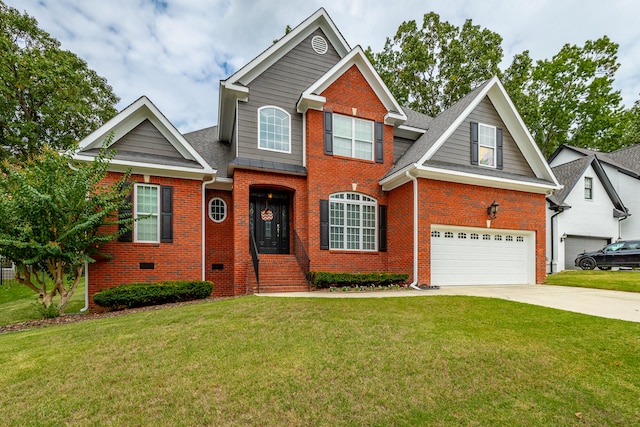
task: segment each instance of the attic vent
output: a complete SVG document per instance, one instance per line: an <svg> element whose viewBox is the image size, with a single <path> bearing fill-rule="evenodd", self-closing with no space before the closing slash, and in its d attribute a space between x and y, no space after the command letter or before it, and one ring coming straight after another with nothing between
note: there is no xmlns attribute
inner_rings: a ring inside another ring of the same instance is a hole
<svg viewBox="0 0 640 427"><path fill-rule="evenodd" d="M311 43L313 49L316 53L321 55L326 53L328 49L328 45L326 40L322 37L317 35L312 38Z"/></svg>

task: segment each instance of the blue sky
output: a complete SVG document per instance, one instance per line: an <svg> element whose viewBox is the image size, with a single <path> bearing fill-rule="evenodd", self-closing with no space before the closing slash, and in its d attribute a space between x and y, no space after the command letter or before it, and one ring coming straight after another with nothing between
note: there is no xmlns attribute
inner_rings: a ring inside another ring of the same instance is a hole
<svg viewBox="0 0 640 427"><path fill-rule="evenodd" d="M81 0L3 0L7 4L36 18L40 26L61 42L63 47L79 55L99 74L106 78L121 100L117 108L122 109L143 95L147 95L179 130L186 132L217 124L218 83L249 61L283 35L286 25L295 26L321 7L325 8L350 45L371 46L374 51L381 51L387 36L391 37L402 22L413 19L419 23L426 12L435 11L444 20L460 27L468 17L477 25L495 31L503 37L504 68L510 64L514 55L528 49L534 59L550 59L565 43L578 44L606 35L620 45L618 57L622 65L616 76L616 89L620 90L628 107L640 97L640 25L636 22L640 12L640 3L635 0L535 0L524 1L504 0L396 0L390 3L373 0L269 0L111 0L107 1Z"/></svg>

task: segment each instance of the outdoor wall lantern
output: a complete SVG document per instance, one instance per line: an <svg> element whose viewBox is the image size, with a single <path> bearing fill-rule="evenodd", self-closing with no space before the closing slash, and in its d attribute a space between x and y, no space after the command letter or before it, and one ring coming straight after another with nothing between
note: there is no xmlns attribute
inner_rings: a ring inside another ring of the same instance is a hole
<svg viewBox="0 0 640 427"><path fill-rule="evenodd" d="M497 216L499 204L494 200L493 202L487 209L488 216L492 219L495 219Z"/></svg>
<svg viewBox="0 0 640 427"><path fill-rule="evenodd" d="M567 237L568 237L566 233L565 233L560 237L560 241L563 242L565 241Z"/></svg>

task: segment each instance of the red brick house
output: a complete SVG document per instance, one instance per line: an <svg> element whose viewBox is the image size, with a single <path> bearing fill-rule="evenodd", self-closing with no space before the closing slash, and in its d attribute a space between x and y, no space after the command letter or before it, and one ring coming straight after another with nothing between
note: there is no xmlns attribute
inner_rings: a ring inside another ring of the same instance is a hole
<svg viewBox="0 0 640 427"><path fill-rule="evenodd" d="M559 185L497 77L490 79L435 119L400 106L374 70L360 47L351 48L322 8L219 85L219 125L182 135L146 97L142 97L80 143L79 159L91 160L106 137L113 131L112 147L118 150L112 163L113 177L128 168L133 168L133 216L145 218L136 222L133 232L105 248L114 258L96 262L89 267L89 294L113 285L137 281L204 279L214 281L214 295L239 295L255 292L307 289L306 271L360 272L383 271L409 273L412 285L501 284L539 283L545 279L545 197Z"/></svg>

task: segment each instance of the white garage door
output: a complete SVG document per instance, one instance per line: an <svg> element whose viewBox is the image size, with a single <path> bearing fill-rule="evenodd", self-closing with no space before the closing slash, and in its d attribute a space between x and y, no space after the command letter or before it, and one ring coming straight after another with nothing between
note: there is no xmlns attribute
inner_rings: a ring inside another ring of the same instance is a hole
<svg viewBox="0 0 640 427"><path fill-rule="evenodd" d="M611 243L611 239L583 236L567 236L565 242L565 264L564 268L568 270L580 268L575 267L575 260L579 254L581 254L585 252L596 251Z"/></svg>
<svg viewBox="0 0 640 427"><path fill-rule="evenodd" d="M431 285L492 285L515 284L535 284L535 236L534 232L506 230L481 229L462 227L433 226L431 232Z"/></svg>

